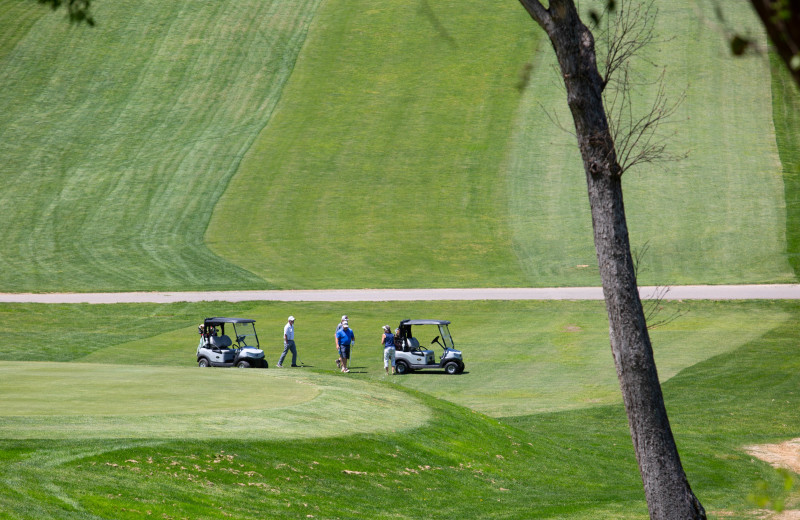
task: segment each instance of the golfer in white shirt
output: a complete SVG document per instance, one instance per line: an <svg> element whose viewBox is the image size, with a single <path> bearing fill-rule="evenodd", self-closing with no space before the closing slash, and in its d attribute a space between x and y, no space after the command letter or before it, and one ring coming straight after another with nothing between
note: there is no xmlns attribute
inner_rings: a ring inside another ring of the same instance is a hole
<svg viewBox="0 0 800 520"><path fill-rule="evenodd" d="M286 324L284 328L284 349L278 361L277 367L281 368L288 351L292 351L292 367L297 367L297 353L294 338L294 330L293 325L295 320L294 316L289 316Z"/></svg>

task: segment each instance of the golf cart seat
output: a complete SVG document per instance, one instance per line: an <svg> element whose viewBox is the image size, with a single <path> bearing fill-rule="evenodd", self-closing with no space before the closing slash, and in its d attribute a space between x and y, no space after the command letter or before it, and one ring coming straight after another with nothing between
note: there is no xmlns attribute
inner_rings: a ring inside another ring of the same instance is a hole
<svg viewBox="0 0 800 520"><path fill-rule="evenodd" d="M210 337L210 343L214 346L222 348L226 348L232 346L232 341L229 336L225 335L220 336L214 336Z"/></svg>
<svg viewBox="0 0 800 520"><path fill-rule="evenodd" d="M419 343L417 339L413 337L408 337L407 340L408 350L414 351L419 349L420 348Z"/></svg>

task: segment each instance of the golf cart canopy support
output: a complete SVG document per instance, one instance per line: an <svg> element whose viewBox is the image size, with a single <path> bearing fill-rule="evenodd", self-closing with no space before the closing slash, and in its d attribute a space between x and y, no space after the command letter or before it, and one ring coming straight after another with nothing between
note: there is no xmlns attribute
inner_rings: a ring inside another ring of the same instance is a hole
<svg viewBox="0 0 800 520"><path fill-rule="evenodd" d="M432 320L424 319L412 320L402 320L399 325L448 325L452 322L445 320Z"/></svg>
<svg viewBox="0 0 800 520"><path fill-rule="evenodd" d="M231 318L223 317L214 317L210 318L206 318L203 322L207 325L216 325L226 323L255 323L254 319Z"/></svg>

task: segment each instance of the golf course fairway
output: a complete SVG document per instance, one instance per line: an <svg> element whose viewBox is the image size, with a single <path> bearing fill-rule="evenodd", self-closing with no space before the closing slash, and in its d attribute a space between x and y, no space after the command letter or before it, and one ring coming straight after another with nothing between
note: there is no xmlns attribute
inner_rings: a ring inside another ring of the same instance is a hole
<svg viewBox="0 0 800 520"><path fill-rule="evenodd" d="M341 377L316 374L313 379L297 371L210 369L41 362L7 362L0 365L0 435L4 438L44 438L49 439L80 438L227 438L276 439L320 437L370 432L392 431L418 427L429 419L428 409L408 395L386 387L376 396L374 385Z"/></svg>

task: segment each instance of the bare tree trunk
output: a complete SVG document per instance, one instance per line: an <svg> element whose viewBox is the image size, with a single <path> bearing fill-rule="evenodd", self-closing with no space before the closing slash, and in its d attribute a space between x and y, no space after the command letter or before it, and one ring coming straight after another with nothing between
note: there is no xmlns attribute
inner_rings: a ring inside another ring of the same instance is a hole
<svg viewBox="0 0 800 520"><path fill-rule="evenodd" d="M622 194L621 174L602 99L602 92L605 86L597 68L593 35L581 21L572 0L551 0L546 10L538 0L520 0L536 22L547 32L556 53L567 92L567 101L572 114L585 171L592 217L595 244L609 320L610 342L651 519L705 519L705 511L691 490L680 461L666 412L642 305L640 299L630 247Z"/></svg>

